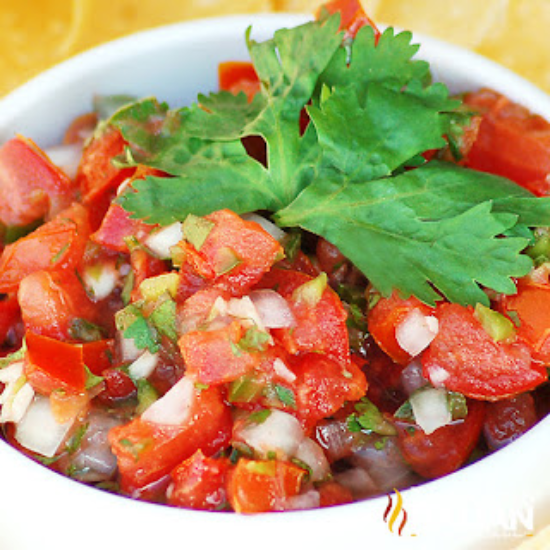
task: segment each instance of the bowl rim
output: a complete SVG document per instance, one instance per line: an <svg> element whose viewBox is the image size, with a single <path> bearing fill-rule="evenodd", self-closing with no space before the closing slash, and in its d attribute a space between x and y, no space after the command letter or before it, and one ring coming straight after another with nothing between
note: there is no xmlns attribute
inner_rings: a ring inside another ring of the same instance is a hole
<svg viewBox="0 0 550 550"><path fill-rule="evenodd" d="M151 48L152 43L157 47L182 40L186 42L226 28L230 23L233 29L243 30L251 24L261 32L264 27L277 28L296 25L311 20L310 16L291 14L260 14L227 16L177 23L143 31L111 41L81 53L43 72L0 99L0 130L11 123L12 119L33 99L56 90L91 70L104 66L107 56L111 64L129 55L133 56ZM424 59L427 53L431 64L440 63L450 55L462 64L470 66L472 79L496 81L502 78L510 87L511 93L505 92L512 99L550 119L550 97L534 85L511 71L477 54L415 32L412 40L421 44L420 55ZM524 452L537 450L537 442L542 432L550 430L550 417L547 417L511 445L489 456L478 462L444 477L402 491L407 499L414 493L416 499L433 498L438 489L452 491L465 483L464 476L473 477L473 472L478 473L477 478L481 479L496 469L494 464L501 456L509 462L516 462ZM147 502L126 499L118 495L107 494L91 487L77 483L40 465L36 464L46 475L62 477L66 483L97 495L94 500L102 502L104 498L128 502L120 506L134 506L143 507L152 515L204 515L211 516L211 512L177 509ZM378 512L384 497L377 497L335 508L355 510L365 514ZM334 515L342 518L343 510L323 509L297 511L289 515L309 520L312 517ZM23 468L28 467L33 460L18 451L5 442L0 441L0 453L13 453L13 459ZM287 523L289 514L261 514L262 521L271 524ZM220 514L218 521L236 523L249 523L250 519L237 514L227 515Z"/></svg>

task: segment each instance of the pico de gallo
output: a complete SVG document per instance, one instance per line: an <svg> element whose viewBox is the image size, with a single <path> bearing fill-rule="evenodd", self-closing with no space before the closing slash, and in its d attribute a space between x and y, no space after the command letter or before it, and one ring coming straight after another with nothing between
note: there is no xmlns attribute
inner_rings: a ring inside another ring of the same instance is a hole
<svg viewBox="0 0 550 550"><path fill-rule="evenodd" d="M336 0L322 7L315 22L280 32L264 44L248 40L252 61L223 63L219 68L220 90L183 109L170 109L157 101L115 97L97 98L94 112L79 117L68 127L63 145L43 150L27 137L16 136L0 147L0 211L2 251L0 258L0 421L5 441L40 463L75 480L137 499L194 509L248 513L316 508L358 501L442 477L516 440L549 411L550 308L550 124L495 91L478 90L453 99L443 85L430 83L427 64L415 59L409 33L380 32L355 0Z"/></svg>

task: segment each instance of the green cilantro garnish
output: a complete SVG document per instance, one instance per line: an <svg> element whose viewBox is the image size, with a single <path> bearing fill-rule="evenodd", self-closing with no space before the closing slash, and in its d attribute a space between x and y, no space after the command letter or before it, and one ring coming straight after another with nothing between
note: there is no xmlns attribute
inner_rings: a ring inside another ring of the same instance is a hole
<svg viewBox="0 0 550 550"><path fill-rule="evenodd" d="M102 376L98 376L91 372L89 368L86 366L84 366L86 375L85 389L88 390L96 386L102 382L103 382L104 378Z"/></svg>
<svg viewBox="0 0 550 550"><path fill-rule="evenodd" d="M534 262L521 252L533 240L529 227L550 225L550 198L537 198L508 180L437 160L425 161L422 154L428 150L439 149L458 139L467 116L442 83L432 83L428 63L412 59L418 48L411 44L411 33L385 30L377 44L371 27L361 28L352 44L342 44L338 14L325 20L275 32L274 38L260 44L248 38L250 56L261 82L261 90L249 104L244 94L218 93L200 97L195 105L174 111L152 99L144 99L118 111L111 120L130 144L125 162L146 164L171 174L171 178L150 177L137 181L118 201L135 217L166 225L192 214L200 216L225 207L241 213L257 210L268 210L281 227L298 227L318 234L337 246L366 276L384 296L397 287L405 297L412 294L430 305L443 296L460 304L490 303L482 286L507 294L515 292L514 278L527 274ZM267 166L248 156L241 139L260 135L267 144ZM305 107L311 120L303 135L300 131L300 114Z"/></svg>
<svg viewBox="0 0 550 550"><path fill-rule="evenodd" d="M158 399L159 395L157 391L154 387L148 380L144 379L140 379L136 381L137 389L137 394L138 404L136 410L136 414L140 415L146 410Z"/></svg>
<svg viewBox="0 0 550 550"><path fill-rule="evenodd" d="M104 329L101 327L82 318L74 318L69 328L69 336L74 340L85 342L92 342L100 340L104 337Z"/></svg>
<svg viewBox="0 0 550 550"><path fill-rule="evenodd" d="M149 317L149 320L154 326L160 334L163 334L173 341L177 341L176 318L176 304L174 300L166 299L156 307Z"/></svg>
<svg viewBox="0 0 550 550"><path fill-rule="evenodd" d="M266 350L271 339L270 335L267 332L260 330L257 327L253 326L246 330L244 335L237 344L240 349L246 352L261 352Z"/></svg>
<svg viewBox="0 0 550 550"><path fill-rule="evenodd" d="M66 452L71 455L77 452L80 447L85 434L89 427L89 423L85 423L80 425L73 435L67 443L65 448Z"/></svg>
<svg viewBox="0 0 550 550"><path fill-rule="evenodd" d="M139 316L124 332L124 337L127 338L133 339L135 344L138 349L147 349L152 353L156 353L159 349L159 345L156 332L143 316Z"/></svg>
<svg viewBox="0 0 550 550"><path fill-rule="evenodd" d="M368 433L375 433L380 435L389 436L396 435L396 429L383 415L380 411L371 401L366 398L362 398L354 407L356 412L351 414L347 420L348 430L352 432L359 432L364 431Z"/></svg>
<svg viewBox="0 0 550 550"><path fill-rule="evenodd" d="M293 391L286 387L279 384L274 384L274 390L279 400L285 405L293 409L296 409L296 398Z"/></svg>
<svg viewBox="0 0 550 550"><path fill-rule="evenodd" d="M269 409L261 409L250 414L247 419L250 423L251 422L258 424L262 424L271 414L271 410Z"/></svg>

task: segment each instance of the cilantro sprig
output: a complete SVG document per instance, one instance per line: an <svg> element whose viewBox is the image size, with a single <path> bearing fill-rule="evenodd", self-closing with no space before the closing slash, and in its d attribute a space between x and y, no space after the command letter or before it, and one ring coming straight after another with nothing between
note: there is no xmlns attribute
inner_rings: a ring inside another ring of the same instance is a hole
<svg viewBox="0 0 550 550"><path fill-rule="evenodd" d="M244 94L234 95L224 92L198 96L198 103L175 111L151 98L140 101L121 109L110 119L130 144L125 163L150 165L170 174L171 178L150 177L138 182L119 199L123 207L137 217L152 223L166 224L185 219L188 214L203 215L224 207L240 213L261 209L273 212L273 219L282 227L302 227L331 241L361 270L384 296L397 288L405 296L413 294L430 305L443 296L461 304L489 303L482 286L506 293L515 292L514 278L527 274L533 261L522 253L533 237L529 227L550 225L550 199L538 199L506 179L435 160L426 162L422 154L442 147L456 135L467 116L442 83L432 83L428 63L413 58L419 46L411 44L411 33L386 30L377 42L371 27L362 28L351 45L342 42L338 14L325 20L275 32L274 38L260 44L247 37L249 53L261 83L261 90L249 103ZM247 154L242 139L260 135L266 143L267 161L265 166ZM311 122L302 133L299 115L305 108Z"/></svg>

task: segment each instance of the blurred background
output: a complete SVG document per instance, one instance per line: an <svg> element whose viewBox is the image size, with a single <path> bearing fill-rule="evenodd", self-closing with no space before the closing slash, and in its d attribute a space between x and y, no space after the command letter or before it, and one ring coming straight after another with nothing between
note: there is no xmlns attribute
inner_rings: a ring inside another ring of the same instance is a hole
<svg viewBox="0 0 550 550"><path fill-rule="evenodd" d="M0 97L44 69L68 57L95 45L138 30L189 19L239 13L292 12L313 13L321 2L317 0L0 0ZM550 93L550 0L456 0L452 2L441 0L363 0L366 11L377 22L391 24L431 35L475 50L509 67Z"/></svg>

